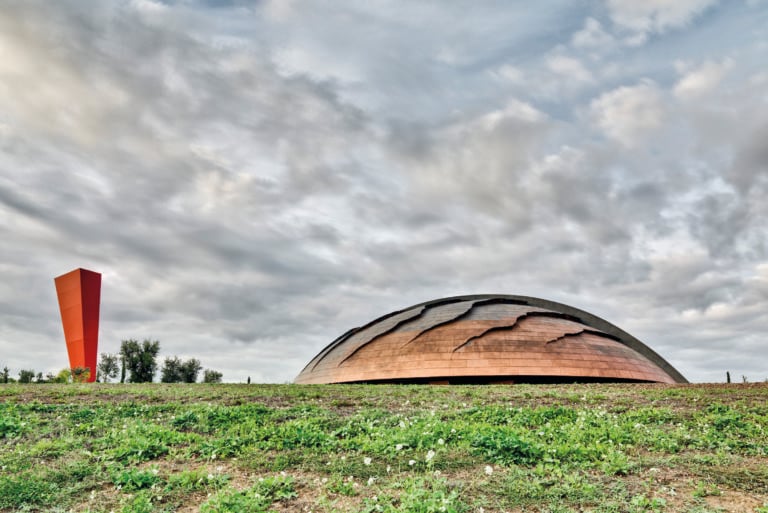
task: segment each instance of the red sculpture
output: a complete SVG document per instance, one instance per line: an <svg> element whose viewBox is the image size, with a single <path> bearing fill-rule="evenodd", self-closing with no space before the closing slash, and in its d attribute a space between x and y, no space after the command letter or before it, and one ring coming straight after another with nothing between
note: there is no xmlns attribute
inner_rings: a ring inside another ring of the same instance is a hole
<svg viewBox="0 0 768 513"><path fill-rule="evenodd" d="M55 278L55 282L69 359L71 369L80 368L89 368L88 382L94 382L96 378L97 352L98 341L101 274L80 268Z"/></svg>

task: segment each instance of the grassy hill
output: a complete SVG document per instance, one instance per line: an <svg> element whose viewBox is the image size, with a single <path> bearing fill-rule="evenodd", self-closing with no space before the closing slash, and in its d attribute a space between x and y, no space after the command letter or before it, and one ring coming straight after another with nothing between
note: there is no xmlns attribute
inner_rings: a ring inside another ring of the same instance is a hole
<svg viewBox="0 0 768 513"><path fill-rule="evenodd" d="M768 513L768 384L711 385L402 386L152 385L0 385L0 511L162 512L166 511L239 512L499 512L503 511L692 512L738 511Z"/></svg>

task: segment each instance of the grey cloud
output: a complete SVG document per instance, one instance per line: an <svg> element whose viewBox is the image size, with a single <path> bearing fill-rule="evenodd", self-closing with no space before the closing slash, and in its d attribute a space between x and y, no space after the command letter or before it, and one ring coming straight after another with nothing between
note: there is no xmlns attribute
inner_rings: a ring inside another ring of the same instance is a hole
<svg viewBox="0 0 768 513"><path fill-rule="evenodd" d="M752 186L761 186L764 190L768 184L768 147L765 143L768 138L768 123L751 129L747 139L737 150L737 154L728 176L741 191L747 190Z"/></svg>
<svg viewBox="0 0 768 513"><path fill-rule="evenodd" d="M310 1L293 10L288 3L187 2L157 6L132 2L13 2L0 13L0 41L13 57L0 62L0 276L0 363L53 371L65 365L61 334L51 278L79 265L103 272L102 349L114 351L122 338L158 338L165 354L200 357L206 367L221 368L227 380L291 380L313 353L345 330L398 308L448 294L497 292L538 295L589 309L642 338L695 380L715 379L722 373L710 360L725 339L751 355L728 359L733 373L757 373L766 300L765 166L761 71L749 64L765 53L753 39L722 37L722 48L713 49L693 10L668 27L691 43L671 46L660 37L657 45L596 51L593 42L610 40L602 6L563 4L560 9L490 5L468 11L452 3L346 6ZM590 101L638 84L653 84L649 102L665 111L642 126L625 115L634 105L626 95L602 109L614 137L600 138L589 126ZM678 101L672 55L688 63L734 61L727 76L707 90L708 102ZM749 18L744 6L720 6L711 26L723 29ZM592 75L574 87L553 78L582 62ZM19 341L29 341L30 354L18 352Z"/></svg>

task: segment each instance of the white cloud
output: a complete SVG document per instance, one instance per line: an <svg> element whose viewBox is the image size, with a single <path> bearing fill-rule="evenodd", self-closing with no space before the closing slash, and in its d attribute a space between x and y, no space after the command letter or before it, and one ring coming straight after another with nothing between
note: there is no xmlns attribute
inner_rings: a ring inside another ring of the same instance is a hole
<svg viewBox="0 0 768 513"><path fill-rule="evenodd" d="M0 364L56 371L67 362L51 277L80 266L104 272L101 349L112 352L124 337L158 337L165 354L196 356L231 380L284 381L293 378L315 351L346 330L396 308L443 296L497 291L539 296L586 308L637 335L694 380L721 377L712 360L723 340L733 341L732 373L754 376L766 366L756 349L768 330L766 132L765 26L745 2L723 3L704 26L692 22L708 3L613 2L612 22L600 4L559 0L558 8L524 4L462 9L451 3L379 3L273 2L246 9L238 2L174 2L108 0L97 2L9 1L0 12ZM630 49L625 44L676 29L675 37ZM670 78L670 58L682 63Z"/></svg>
<svg viewBox="0 0 768 513"><path fill-rule="evenodd" d="M547 58L547 67L553 72L561 76L565 79L577 82L592 82L593 78L591 74L579 60L571 57L557 55Z"/></svg>
<svg viewBox="0 0 768 513"><path fill-rule="evenodd" d="M499 191L510 189L520 180L534 149L545 132L548 122L547 116L530 104L514 99L509 99L504 106L468 119L462 119L432 134L432 143L424 158L418 159L410 163L407 174L424 197L433 199L450 197L461 203L486 212L500 212L509 207L520 215L524 210L524 199L519 188L514 194L498 195Z"/></svg>
<svg viewBox="0 0 768 513"><path fill-rule="evenodd" d="M733 61L729 59L719 62L708 61L692 69L685 69L689 68L683 64L679 66L682 76L675 85L673 90L676 97L686 100L696 99L708 93L718 86L728 70L732 67Z"/></svg>
<svg viewBox="0 0 768 513"><path fill-rule="evenodd" d="M524 83L525 76L523 72L517 67L507 64L505 64L494 70L493 75L496 77L514 84L519 84Z"/></svg>
<svg viewBox="0 0 768 513"><path fill-rule="evenodd" d="M160 2L156 2L151 0L131 0L131 4L136 10L147 13L154 13L166 11L168 8L166 5Z"/></svg>
<svg viewBox="0 0 768 513"><path fill-rule="evenodd" d="M717 0L608 0L607 4L612 21L618 26L642 35L650 33L661 33L671 29L678 28L686 25L695 17L719 1ZM634 40L635 45L641 40Z"/></svg>
<svg viewBox="0 0 768 513"><path fill-rule="evenodd" d="M571 39L571 43L575 48L590 49L605 49L615 44L615 39L607 32L603 28L601 23L595 19L590 17L585 20L584 27L573 35Z"/></svg>
<svg viewBox="0 0 768 513"><path fill-rule="evenodd" d="M654 82L645 80L634 86L623 86L603 94L591 102L590 111L593 122L605 135L621 143L627 147L637 147L647 135L661 125L664 115L664 109L661 92Z"/></svg>

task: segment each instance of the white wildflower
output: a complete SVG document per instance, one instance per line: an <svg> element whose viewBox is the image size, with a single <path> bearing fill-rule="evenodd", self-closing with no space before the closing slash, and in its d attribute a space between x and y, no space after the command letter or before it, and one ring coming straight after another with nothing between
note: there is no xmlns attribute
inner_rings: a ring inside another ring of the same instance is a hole
<svg viewBox="0 0 768 513"><path fill-rule="evenodd" d="M214 479L214 475L211 473L209 473L207 477L208 480L212 480Z"/></svg>
<svg viewBox="0 0 768 513"><path fill-rule="evenodd" d="M491 475L493 474L493 467L489 465L486 465L484 469L485 474L490 476Z"/></svg>
<svg viewBox="0 0 768 513"><path fill-rule="evenodd" d="M425 458L427 462L431 461L434 458L435 454L434 450L429 450Z"/></svg>
<svg viewBox="0 0 768 513"><path fill-rule="evenodd" d="M406 426L404 421L401 420L399 423L399 427L402 429L405 429Z"/></svg>
<svg viewBox="0 0 768 513"><path fill-rule="evenodd" d="M372 462L372 458L368 457L365 457L363 461L366 466L370 465Z"/></svg>
<svg viewBox="0 0 768 513"><path fill-rule="evenodd" d="M409 466L413 466L416 462L416 461L412 459L410 460L409 460L408 464Z"/></svg>
<svg viewBox="0 0 768 513"><path fill-rule="evenodd" d="M397 451L399 451L403 449L403 444L396 444L395 448L396 448Z"/></svg>
<svg viewBox="0 0 768 513"><path fill-rule="evenodd" d="M388 466L387 464L386 471L388 474L391 470L391 466L389 465Z"/></svg>
<svg viewBox="0 0 768 513"><path fill-rule="evenodd" d="M445 443L444 439L440 438L440 440L439 438L437 442L438 444L439 445L444 445Z"/></svg>
<svg viewBox="0 0 768 513"><path fill-rule="evenodd" d="M367 480L367 485L370 486L375 482L376 478L374 477L369 477L368 482Z"/></svg>

